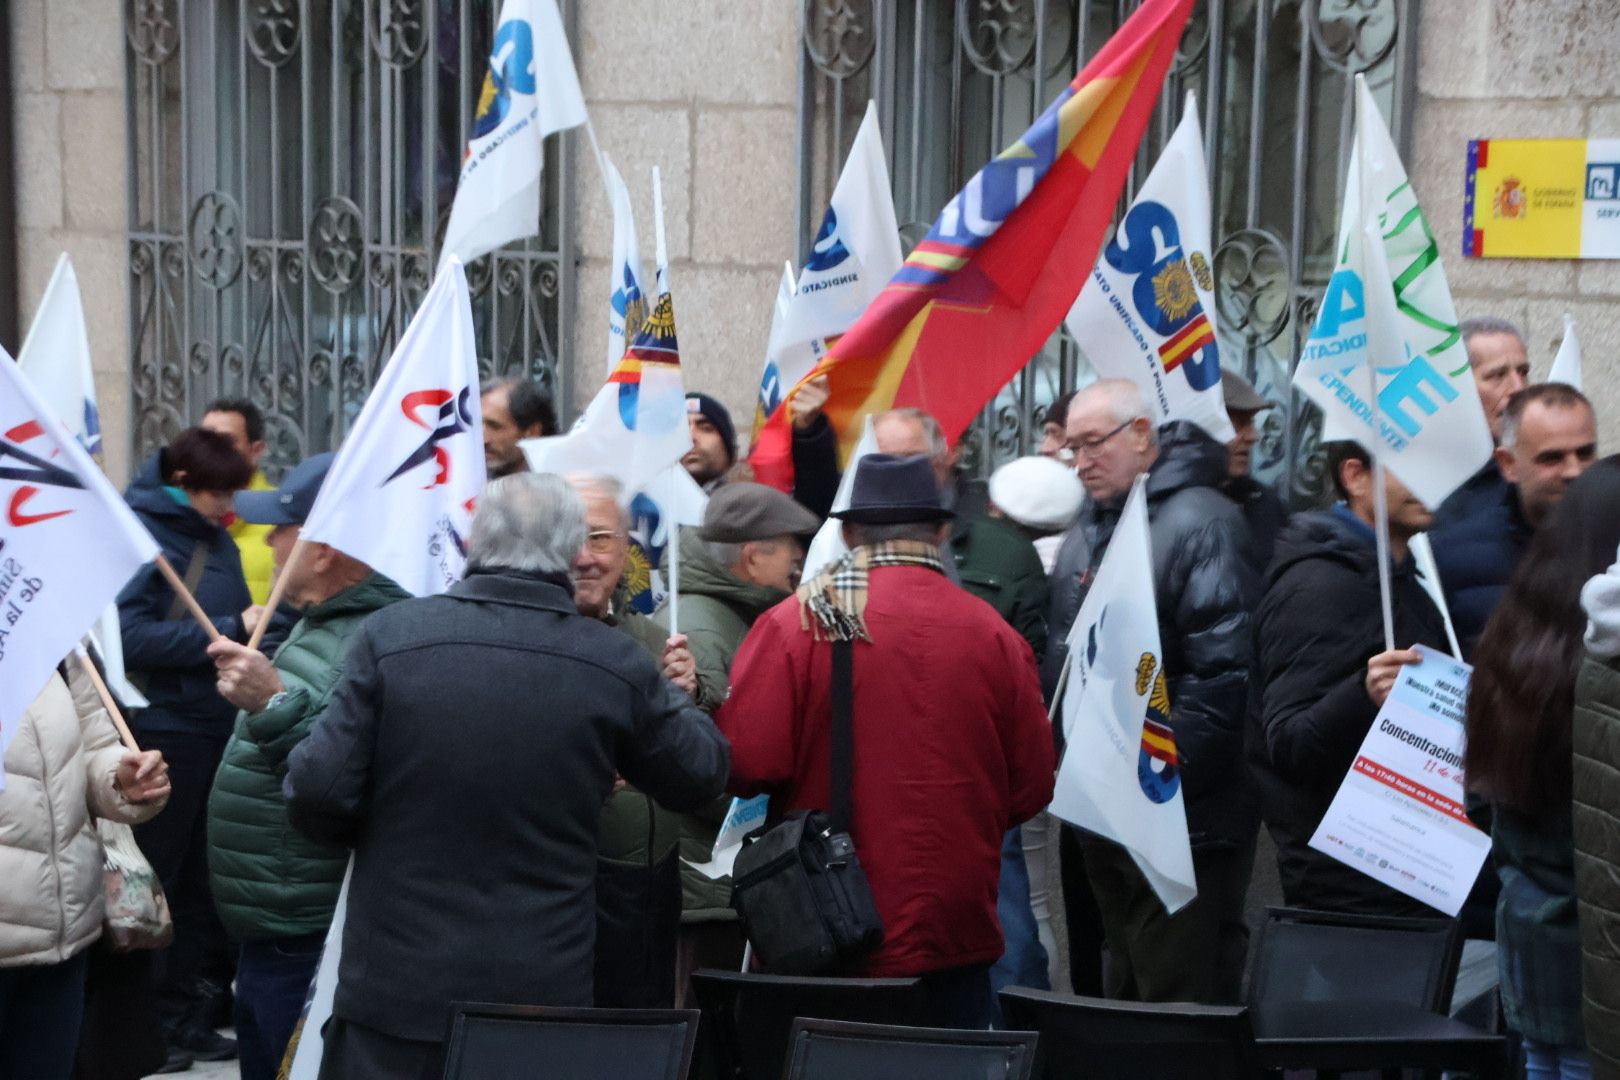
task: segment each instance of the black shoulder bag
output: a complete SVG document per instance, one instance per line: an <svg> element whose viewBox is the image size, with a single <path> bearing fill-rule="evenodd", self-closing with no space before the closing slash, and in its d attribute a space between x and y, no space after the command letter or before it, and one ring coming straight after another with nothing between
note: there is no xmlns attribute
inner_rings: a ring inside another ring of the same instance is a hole
<svg viewBox="0 0 1620 1080"><path fill-rule="evenodd" d="M833 642L831 702L831 811L795 811L776 824L750 832L735 860L732 904L739 913L754 953L768 972L792 975L824 974L860 958L882 942L883 930L867 880L849 833L853 769L852 642Z"/></svg>

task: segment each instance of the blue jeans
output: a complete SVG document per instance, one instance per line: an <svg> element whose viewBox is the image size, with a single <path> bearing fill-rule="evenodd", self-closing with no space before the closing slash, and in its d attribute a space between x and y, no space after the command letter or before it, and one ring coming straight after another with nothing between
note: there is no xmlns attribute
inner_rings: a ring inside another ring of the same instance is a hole
<svg viewBox="0 0 1620 1080"><path fill-rule="evenodd" d="M36 1080L67 1080L72 1076L84 1007L86 955L83 951L65 962L48 965L30 965L0 969L0 1077Z"/></svg>
<svg viewBox="0 0 1620 1080"><path fill-rule="evenodd" d="M1525 1060L1525 1080L1590 1080L1592 1075L1590 1060L1584 1048L1557 1046L1524 1039Z"/></svg>
<svg viewBox="0 0 1620 1080"><path fill-rule="evenodd" d="M238 1037L241 1080L274 1080L318 967L324 935L310 935L306 937L266 940L242 945L238 962L235 996L235 1030Z"/></svg>
<svg viewBox="0 0 1620 1080"><path fill-rule="evenodd" d="M989 971L993 995L1009 985L1045 990L1050 989L1047 954L1039 939L1037 924L1031 908L1029 879L1019 828L1014 828L1006 834L1002 848L997 913L1004 937L1004 953ZM1000 1023L999 999L995 1000L995 1022Z"/></svg>

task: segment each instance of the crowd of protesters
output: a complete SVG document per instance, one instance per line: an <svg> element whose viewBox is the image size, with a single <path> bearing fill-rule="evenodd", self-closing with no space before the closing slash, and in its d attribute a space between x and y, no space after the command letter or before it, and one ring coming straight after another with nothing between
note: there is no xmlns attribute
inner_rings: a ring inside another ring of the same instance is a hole
<svg viewBox="0 0 1620 1080"><path fill-rule="evenodd" d="M272 1080L293 1037L352 856L344 947L321 1075L351 1079L438 1076L451 1000L657 1008L685 1002L694 969L742 965L745 946L728 879L703 873L731 797L769 793L772 816L830 805L833 643L854 640L851 828L886 934L848 974L919 976L930 1021L948 1027L996 1023L994 990L1018 984L1149 1002L1238 1002L1249 938L1243 913L1262 827L1270 834L1286 903L1356 915L1435 916L1436 912L1310 848L1311 837L1414 646L1450 651L1446 621L1413 563L1412 538L1428 532L1462 653L1475 669L1467 706L1469 814L1493 836L1493 856L1461 916L1471 965L1524 1044L1530 1076L1585 1076L1592 1061L1620 1069L1620 855L1612 841L1620 814L1620 458L1599 459L1593 406L1574 388L1529 382L1524 338L1509 322L1481 318L1462 330L1496 447L1493 460L1434 513L1351 441L1320 447L1331 506L1295 513L1250 471L1269 401L1231 372L1222 383L1236 438L1224 446L1188 421L1157 426L1134 384L1105 380L1059 398L1045 415L1040 452L969 484L949 435L921 409L882 413L838 520L850 555L801 582L806 543L830 513L838 486L837 444L815 383L793 398L793 495L751 482L728 411L711 395L689 394L689 473L710 495L703 522L678 536L680 625L630 605L630 535L623 490L608 476L528 473L519 440L557 432L555 408L526 380L491 382L482 397L488 487L474 517L465 578L444 595L418 599L344 552L313 543L288 572L279 611L264 610L273 568L284 567L334 456L310 457L273 488L264 478L265 420L249 401L220 401L140 468L126 496L218 631L212 640L154 570L132 580L119 599L125 664L149 704L128 718L144 752L120 751L109 719L70 666L40 694L6 756L0 827L0 1076L131 1078L239 1056L243 1080ZM1172 916L1123 847L1047 817L1058 753L1048 715L1073 626L1135 482L1144 475L1158 619L1199 894ZM173 911L174 943L156 952L119 954L97 943L101 889L94 817L131 823ZM1385 649L1374 522L1382 474L1396 649ZM1066 965L1055 956L1057 918L1068 932ZM245 644L268 619L262 649Z"/></svg>

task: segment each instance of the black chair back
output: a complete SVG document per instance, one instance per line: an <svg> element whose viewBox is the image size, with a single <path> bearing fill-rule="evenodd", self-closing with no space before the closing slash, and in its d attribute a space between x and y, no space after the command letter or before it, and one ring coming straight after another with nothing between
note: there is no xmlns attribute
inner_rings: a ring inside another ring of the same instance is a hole
<svg viewBox="0 0 1620 1080"><path fill-rule="evenodd" d="M1447 1012L1461 957L1461 926L1457 920L1366 916L1269 907L1251 965L1246 1002L1252 1007L1280 1002L1339 1001L1399 1002L1438 1012Z"/></svg>
<svg viewBox="0 0 1620 1080"><path fill-rule="evenodd" d="M1253 1033L1246 1008L1180 1004L1135 1004L1013 987L1000 991L1000 1002L1008 1028L1039 1033L1036 1076L1051 1080L1254 1080L1260 1075Z"/></svg>
<svg viewBox="0 0 1620 1080"><path fill-rule="evenodd" d="M794 1020L798 1017L910 1026L919 1018L917 980L802 977L703 969L691 975L692 998L704 1018L700 1059L706 1067L700 1071L719 1080L781 1080Z"/></svg>
<svg viewBox="0 0 1620 1080"><path fill-rule="evenodd" d="M542 1074L549 1080L622 1080L626 1077L643 1077L652 1080L685 1080L693 1057L700 1014L695 1010L626 1010L455 1003L452 1008L444 1080L529 1080Z"/></svg>
<svg viewBox="0 0 1620 1080"><path fill-rule="evenodd" d="M1029 1032L993 1031L966 1031L867 1024L799 1018L791 1030L786 1080L892 1080L896 1077L920 1077L929 1080L1030 1080L1038 1036Z"/></svg>

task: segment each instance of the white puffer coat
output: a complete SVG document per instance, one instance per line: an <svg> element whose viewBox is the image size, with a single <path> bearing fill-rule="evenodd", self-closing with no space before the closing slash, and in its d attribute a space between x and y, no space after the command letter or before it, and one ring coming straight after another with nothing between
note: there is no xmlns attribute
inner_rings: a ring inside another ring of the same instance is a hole
<svg viewBox="0 0 1620 1080"><path fill-rule="evenodd" d="M73 957L101 935L104 905L102 848L90 814L135 825L157 814L162 803L131 805L115 787L115 773L123 752L115 730L90 681L71 663L72 689L56 673L28 709L4 756L5 788L0 794L0 967L54 964Z"/></svg>

